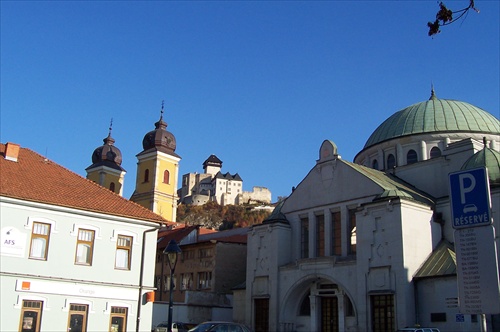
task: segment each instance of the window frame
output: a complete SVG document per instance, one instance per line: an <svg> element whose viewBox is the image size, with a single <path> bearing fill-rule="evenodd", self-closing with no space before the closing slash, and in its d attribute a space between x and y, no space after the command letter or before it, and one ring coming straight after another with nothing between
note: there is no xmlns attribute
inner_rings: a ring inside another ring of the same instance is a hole
<svg viewBox="0 0 500 332"><path fill-rule="evenodd" d="M417 152L413 149L409 149L406 155L406 161L407 165L413 164L418 162L418 156Z"/></svg>
<svg viewBox="0 0 500 332"><path fill-rule="evenodd" d="M22 304L20 317L19 330L21 332L28 331L32 331L32 328L28 329L24 329L25 318L25 314L29 312L33 312L36 313L35 319L35 331L40 331L40 326L42 317L43 307L43 302L44 301L23 299ZM28 304L35 304L38 306L28 306ZM32 324L33 326L33 321Z"/></svg>
<svg viewBox="0 0 500 332"><path fill-rule="evenodd" d="M163 173L163 183L168 184L170 184L170 174L169 170L166 169Z"/></svg>
<svg viewBox="0 0 500 332"><path fill-rule="evenodd" d="M435 146L430 149L429 154L430 159L433 159L441 157L442 155L441 149L437 146Z"/></svg>
<svg viewBox="0 0 500 332"><path fill-rule="evenodd" d="M356 215L356 209L349 209L348 212L348 232L347 237L348 247L348 251L349 255L356 255L357 249L356 245L357 244L352 242L354 236L354 238L355 242L357 242L357 236Z"/></svg>
<svg viewBox="0 0 500 332"><path fill-rule="evenodd" d="M128 307L112 306L111 305L110 320L109 327L109 331L116 332L126 332L128 313ZM113 329L113 318L117 318L123 318L123 324L122 329ZM118 312L118 311L122 311L123 312Z"/></svg>
<svg viewBox="0 0 500 332"><path fill-rule="evenodd" d="M132 249L133 245L133 236L127 235L119 234L117 235L116 244L115 262L115 266L114 268L118 270L131 270ZM127 266L125 267L119 267L118 264L118 253L121 251L126 251L128 256L127 259ZM120 240L123 239L128 239L130 244L126 245L120 245Z"/></svg>
<svg viewBox="0 0 500 332"><path fill-rule="evenodd" d="M396 164L396 159L394 155L395 154L390 153L387 157L386 162L387 167L385 167L389 170L395 167L396 167L397 163Z"/></svg>
<svg viewBox="0 0 500 332"><path fill-rule="evenodd" d="M93 254L94 246L96 231L91 229L82 228L78 228L77 234L76 235L77 237L75 255L75 265L92 266L93 258ZM89 245L90 249L89 250L89 256L86 262L82 262L78 261L78 256L80 245L82 246ZM92 239L91 241L81 240L80 237L81 232L90 232L92 235Z"/></svg>
<svg viewBox="0 0 500 332"><path fill-rule="evenodd" d="M332 217L332 248L331 248L333 257L334 256L342 256L342 233L341 212L339 211L334 211L331 213Z"/></svg>
<svg viewBox="0 0 500 332"><path fill-rule="evenodd" d="M300 233L301 237L300 258L305 259L309 258L309 221L308 217L301 217L300 220Z"/></svg>
<svg viewBox="0 0 500 332"><path fill-rule="evenodd" d="M52 226L50 223L46 223L37 221L33 221L32 226L31 237L30 244L29 259L42 260L47 260L49 247L50 235ZM41 239L45 240L45 244L43 250L43 258L42 255L38 256L33 255L34 246L33 248L34 239L35 240L39 240L37 239ZM46 226L48 227L47 232L47 234L35 233L35 226Z"/></svg>
<svg viewBox="0 0 500 332"><path fill-rule="evenodd" d="M87 324L89 309L89 305L87 304L75 303L70 303L69 305L68 316L67 327L67 331L71 331L71 325L72 315L81 315L83 316L81 329L79 332L86 332L87 330ZM85 310L77 310L83 308Z"/></svg>
<svg viewBox="0 0 500 332"><path fill-rule="evenodd" d="M324 214L317 214L319 215L315 215L316 223L316 239L315 243L316 251L316 257L323 257L326 255L325 236L325 221Z"/></svg>
<svg viewBox="0 0 500 332"><path fill-rule="evenodd" d="M210 271L201 271L203 272L198 272L198 289L202 290L211 289L212 285L212 272Z"/></svg>

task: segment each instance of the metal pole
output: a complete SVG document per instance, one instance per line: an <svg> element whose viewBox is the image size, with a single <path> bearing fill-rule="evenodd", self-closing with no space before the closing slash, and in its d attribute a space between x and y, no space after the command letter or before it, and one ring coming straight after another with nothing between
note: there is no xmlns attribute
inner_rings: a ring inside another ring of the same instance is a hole
<svg viewBox="0 0 500 332"><path fill-rule="evenodd" d="M481 324L481 332L486 332L487 330L486 320L486 316L485 314L481 314L479 315L481 320L480 326Z"/></svg>
<svg viewBox="0 0 500 332"><path fill-rule="evenodd" d="M168 321L168 325L167 330L168 332L172 332L172 324L173 304L173 300L172 291L174 283L173 284L173 279L174 269L172 268L171 270L169 288L169 302Z"/></svg>

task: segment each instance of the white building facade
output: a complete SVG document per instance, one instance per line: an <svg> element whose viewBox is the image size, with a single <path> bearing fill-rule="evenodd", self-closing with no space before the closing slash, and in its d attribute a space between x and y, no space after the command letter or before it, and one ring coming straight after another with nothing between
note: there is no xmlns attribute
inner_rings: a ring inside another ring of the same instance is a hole
<svg viewBox="0 0 500 332"><path fill-rule="evenodd" d="M109 190L79 176L33 152L10 143L0 145L2 154L0 161L1 168L0 217L1 222L0 277L1 296L0 331L150 331L152 320L152 298L148 295L154 291L153 284L157 230L165 220L152 212L113 193Z"/></svg>
<svg viewBox="0 0 500 332"><path fill-rule="evenodd" d="M354 163L342 160L334 143L327 140L322 143L317 162L288 198L280 203L273 213L263 224L253 226L249 232L247 246L246 321L256 331L393 331L400 328L417 325L438 327L443 331L481 331L481 319L475 315L460 315L458 303L454 234L451 222L447 174L469 167L486 166L489 172L493 222L497 235L500 209L500 121L487 112L467 103L437 98L432 90L431 99L408 107L396 113L378 127L355 158ZM491 330L498 327L498 315L487 315L485 325ZM498 237L494 240L498 249Z"/></svg>

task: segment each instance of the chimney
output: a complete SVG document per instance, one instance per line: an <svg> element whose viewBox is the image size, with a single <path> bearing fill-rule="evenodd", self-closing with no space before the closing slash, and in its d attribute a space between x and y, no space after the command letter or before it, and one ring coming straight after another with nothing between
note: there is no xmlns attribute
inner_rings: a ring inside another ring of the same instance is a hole
<svg viewBox="0 0 500 332"><path fill-rule="evenodd" d="M12 161L17 162L18 158L19 150L20 150L20 146L21 145L9 142L5 144L5 159L8 160Z"/></svg>

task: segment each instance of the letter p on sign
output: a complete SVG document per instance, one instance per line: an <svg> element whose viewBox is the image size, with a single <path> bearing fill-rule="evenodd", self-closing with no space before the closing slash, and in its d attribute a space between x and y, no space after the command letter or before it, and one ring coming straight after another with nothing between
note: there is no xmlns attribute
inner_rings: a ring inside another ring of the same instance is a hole
<svg viewBox="0 0 500 332"><path fill-rule="evenodd" d="M458 176L459 180L461 202L461 204L465 204L466 203L465 194L470 192L473 191L476 185L476 181L474 176L473 176L469 173L463 173L465 174L461 174Z"/></svg>

